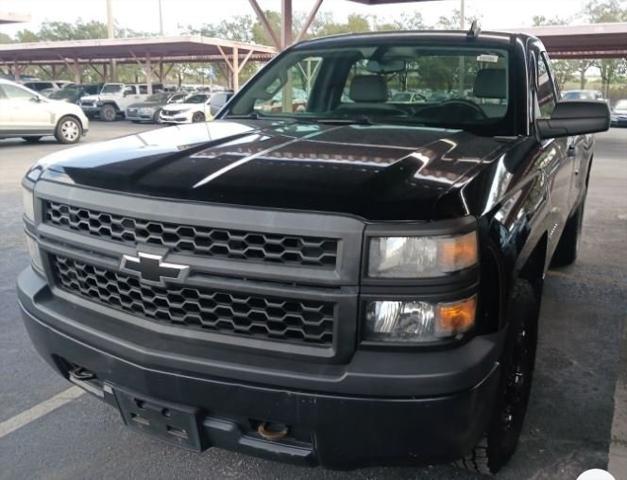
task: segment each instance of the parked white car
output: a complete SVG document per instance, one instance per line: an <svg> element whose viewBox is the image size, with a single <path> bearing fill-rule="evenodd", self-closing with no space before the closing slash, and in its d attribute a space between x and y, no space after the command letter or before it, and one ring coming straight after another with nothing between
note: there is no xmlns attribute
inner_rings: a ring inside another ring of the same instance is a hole
<svg viewBox="0 0 627 480"><path fill-rule="evenodd" d="M99 95L91 95L80 98L80 106L86 115L92 117L98 115L103 121L114 121L119 116L123 116L127 108L132 104L145 101L148 96L147 84L105 83L102 88ZM153 84L153 91L159 91L161 86L157 84Z"/></svg>
<svg viewBox="0 0 627 480"><path fill-rule="evenodd" d="M61 101L51 100L34 91L12 81L0 79L0 138L22 137L28 142L36 142L44 136L53 135L59 143L70 144L79 142L81 137L88 131L89 121L80 108L76 105Z"/></svg>
<svg viewBox="0 0 627 480"><path fill-rule="evenodd" d="M204 122L213 118L211 114L211 94L200 93L196 93L188 96L182 103L165 105L161 110L159 117L159 122L169 124L180 124Z"/></svg>

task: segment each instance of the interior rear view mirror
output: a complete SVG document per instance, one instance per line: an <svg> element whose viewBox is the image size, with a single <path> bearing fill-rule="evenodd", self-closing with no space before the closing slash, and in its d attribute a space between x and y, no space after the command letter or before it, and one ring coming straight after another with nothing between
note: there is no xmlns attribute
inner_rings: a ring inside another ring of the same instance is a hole
<svg viewBox="0 0 627 480"><path fill-rule="evenodd" d="M382 74L395 73L403 71L406 69L406 64L405 60L387 60L383 61L373 60L369 60L366 66L366 68L369 72L377 74Z"/></svg>
<svg viewBox="0 0 627 480"><path fill-rule="evenodd" d="M600 101L562 101L557 104L549 119L538 119L537 124L539 135L542 139L562 137L607 131L610 126L610 112L607 103Z"/></svg>

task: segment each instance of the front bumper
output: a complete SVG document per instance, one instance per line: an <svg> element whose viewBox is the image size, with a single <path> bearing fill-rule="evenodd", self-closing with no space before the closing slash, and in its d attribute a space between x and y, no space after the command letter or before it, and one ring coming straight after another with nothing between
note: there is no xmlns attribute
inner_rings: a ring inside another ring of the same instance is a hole
<svg viewBox="0 0 627 480"><path fill-rule="evenodd" d="M102 312L86 308L53 295L45 280L29 268L18 279L18 293L26 327L39 353L56 370L68 379L70 366L80 366L96 374L91 384L110 404L116 404L116 396L109 393L118 389L130 391L142 398L195 409L199 416L199 434L203 447L216 446L283 461L342 469L368 465L448 462L469 452L486 430L499 378L498 361L503 341L503 333L478 337L455 349L414 353L358 351L347 365L316 365L308 372L297 371L287 359L267 365L262 358L247 358L245 354L231 354L228 361L214 359L210 350L202 358L175 354L166 340L136 344L132 337L102 331L100 326L110 323ZM273 442L262 439L255 431L255 424L266 421L289 425L289 436Z"/></svg>
<svg viewBox="0 0 627 480"><path fill-rule="evenodd" d="M94 116L98 114L100 110L100 107L96 106L79 105L85 115L90 116Z"/></svg>
<svg viewBox="0 0 627 480"><path fill-rule="evenodd" d="M162 112L159 117L159 122L166 124L185 124L192 123L192 113L187 112L173 115L164 115Z"/></svg>

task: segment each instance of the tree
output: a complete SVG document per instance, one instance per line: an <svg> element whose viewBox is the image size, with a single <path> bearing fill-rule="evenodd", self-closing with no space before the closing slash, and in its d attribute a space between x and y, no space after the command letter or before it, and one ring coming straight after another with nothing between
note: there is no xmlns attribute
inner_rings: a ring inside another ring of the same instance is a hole
<svg viewBox="0 0 627 480"><path fill-rule="evenodd" d="M459 9L455 9L450 17L441 16L435 26L440 29L451 30L459 30L461 27L461 12ZM476 20L481 21L481 15L471 15L465 14L464 20L465 28L469 28L472 24L472 22Z"/></svg>
<svg viewBox="0 0 627 480"><path fill-rule="evenodd" d="M582 82L585 82L585 77L586 73L590 67L589 62L583 63L579 61L567 60L553 60L552 65L556 80L561 89L562 87L574 77L575 73L580 72ZM533 16L533 26L567 25L569 21L560 17L547 18L547 17L540 15Z"/></svg>
<svg viewBox="0 0 627 480"><path fill-rule="evenodd" d="M584 9L584 13L587 19L591 23L622 22L627 21L627 9L623 8L621 4L618 0L593 0L588 3ZM626 67L625 59L604 59L599 61L595 64L599 69L601 74L603 94L608 98L611 85L618 75L624 74Z"/></svg>

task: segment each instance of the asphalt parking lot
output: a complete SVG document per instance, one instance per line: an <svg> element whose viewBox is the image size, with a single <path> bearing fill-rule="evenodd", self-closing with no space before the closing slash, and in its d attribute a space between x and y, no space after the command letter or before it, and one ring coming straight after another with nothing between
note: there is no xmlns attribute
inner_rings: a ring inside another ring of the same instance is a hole
<svg viewBox="0 0 627 480"><path fill-rule="evenodd" d="M530 409L518 453L498 478L507 479L574 479L587 468L607 468L614 411L614 394L627 309L627 258L624 253L627 237L627 129L599 134L586 211L581 255L575 266L550 272L546 280L538 361ZM125 429L117 412L88 395L82 396L0 438L0 479L181 478L363 479L378 478L423 479L451 479L478 478L449 466L418 468L373 468L350 472L335 472L297 467L256 459L217 449L198 454L173 448ZM51 141L31 146L20 140L0 140L0 362L0 424L67 389L69 385L49 369L34 351L19 316L14 286L17 275L28 263L22 235L20 178L32 163L46 154L66 147ZM108 124L94 122L85 141L92 142L156 127L119 122Z"/></svg>

